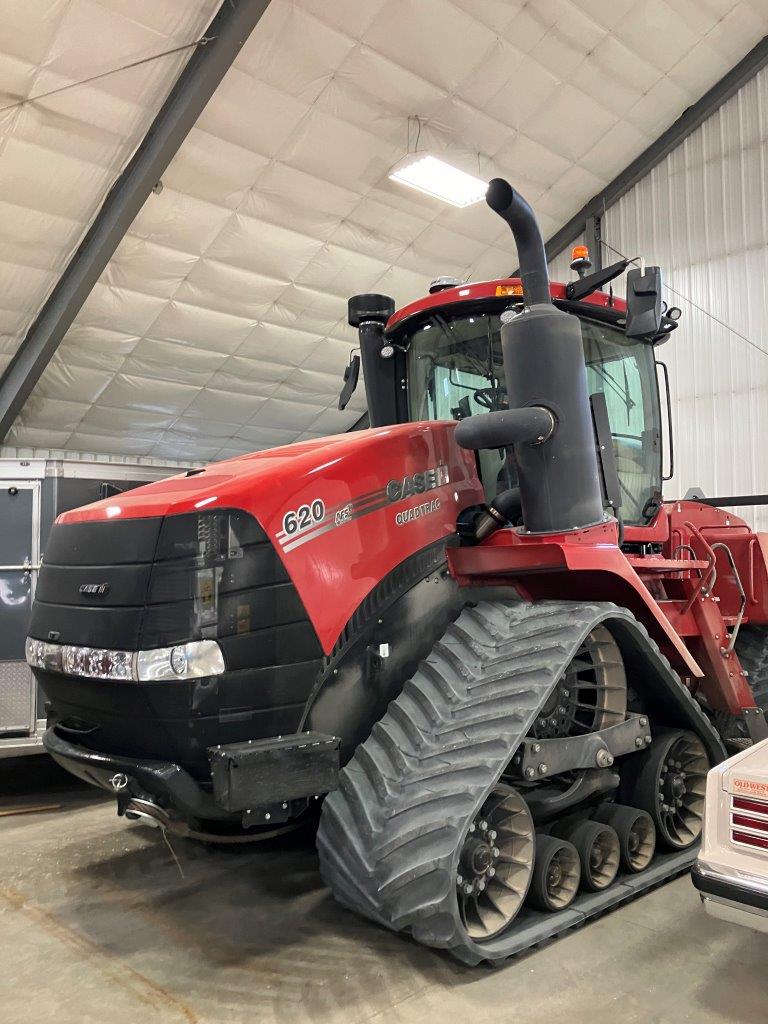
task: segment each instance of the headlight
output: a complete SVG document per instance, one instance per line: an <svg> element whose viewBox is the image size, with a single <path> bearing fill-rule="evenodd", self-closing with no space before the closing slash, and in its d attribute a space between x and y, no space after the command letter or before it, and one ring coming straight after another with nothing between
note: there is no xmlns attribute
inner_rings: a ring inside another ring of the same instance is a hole
<svg viewBox="0 0 768 1024"><path fill-rule="evenodd" d="M225 668L222 652L217 642L212 640L202 640L172 647L137 652L137 676L139 680L151 680L193 678L222 674Z"/></svg>
<svg viewBox="0 0 768 1024"><path fill-rule="evenodd" d="M171 647L137 652L111 650L52 643L27 637L25 649L27 663L33 668L82 677L134 681L194 678L222 674L225 670L223 655L217 642L212 640L197 641Z"/></svg>

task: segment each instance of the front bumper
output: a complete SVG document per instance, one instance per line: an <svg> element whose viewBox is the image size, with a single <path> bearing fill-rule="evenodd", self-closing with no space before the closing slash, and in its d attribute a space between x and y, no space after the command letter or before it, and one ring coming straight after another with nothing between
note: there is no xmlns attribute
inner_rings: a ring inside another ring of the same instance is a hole
<svg viewBox="0 0 768 1024"><path fill-rule="evenodd" d="M713 871L699 861L693 867L691 876L694 885L699 892L706 912L716 918L768 933L768 893L744 885L725 874Z"/></svg>
<svg viewBox="0 0 768 1024"><path fill-rule="evenodd" d="M148 798L185 818L217 820L231 819L232 815L214 801L212 794L206 792L192 776L178 765L168 761L143 759L93 751L63 738L53 726L43 736L44 747L57 763L74 775L117 796Z"/></svg>
<svg viewBox="0 0 768 1024"><path fill-rule="evenodd" d="M305 809L309 800L316 799L337 786L339 766L339 738L316 733L297 733L265 739L218 745L209 750L211 769L210 783L199 782L180 766L170 761L144 759L95 751L67 740L54 725L43 736L44 747L60 765L76 776L117 796L119 811L130 810L132 801L147 802L173 819L239 822L246 827L290 818Z"/></svg>

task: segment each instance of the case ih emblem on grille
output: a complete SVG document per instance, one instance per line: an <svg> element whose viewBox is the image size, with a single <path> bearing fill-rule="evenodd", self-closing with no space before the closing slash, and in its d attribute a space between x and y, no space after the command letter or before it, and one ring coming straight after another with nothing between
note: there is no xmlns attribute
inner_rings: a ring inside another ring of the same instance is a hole
<svg viewBox="0 0 768 1024"><path fill-rule="evenodd" d="M79 588L79 593L84 596L95 597L100 597L106 595L110 589L110 583L94 583L92 584L82 584Z"/></svg>

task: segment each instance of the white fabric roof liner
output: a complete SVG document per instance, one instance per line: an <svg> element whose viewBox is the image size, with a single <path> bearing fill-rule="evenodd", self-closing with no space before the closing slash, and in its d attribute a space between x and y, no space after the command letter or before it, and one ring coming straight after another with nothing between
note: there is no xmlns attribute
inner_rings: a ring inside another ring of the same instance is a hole
<svg viewBox="0 0 768 1024"><path fill-rule="evenodd" d="M388 169L416 145L484 177L503 174L531 201L548 236L616 175L768 32L768 6L764 0L274 0L164 176L162 192L151 196L65 338L6 441L13 446L204 461L348 429L366 408L361 385L345 413L335 409L342 371L356 338L346 323L346 298L359 291L385 291L402 304L424 294L430 279L444 273L475 280L505 274L517 261L507 230L482 204L458 211L387 180ZM188 50L33 103L0 112L0 368L6 364L118 173L142 137L186 58ZM0 107L196 39L218 6L201 0L34 0L23 5L1 0L6 31L0 47Z"/></svg>

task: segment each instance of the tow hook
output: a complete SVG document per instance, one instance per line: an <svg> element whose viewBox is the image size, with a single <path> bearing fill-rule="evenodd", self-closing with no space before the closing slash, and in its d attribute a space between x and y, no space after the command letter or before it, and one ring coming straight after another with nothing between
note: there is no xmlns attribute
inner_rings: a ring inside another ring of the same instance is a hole
<svg viewBox="0 0 768 1024"><path fill-rule="evenodd" d="M119 792L125 789L128 785L129 780L125 773L117 773L109 779L109 782L115 792Z"/></svg>

